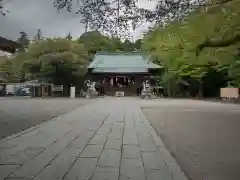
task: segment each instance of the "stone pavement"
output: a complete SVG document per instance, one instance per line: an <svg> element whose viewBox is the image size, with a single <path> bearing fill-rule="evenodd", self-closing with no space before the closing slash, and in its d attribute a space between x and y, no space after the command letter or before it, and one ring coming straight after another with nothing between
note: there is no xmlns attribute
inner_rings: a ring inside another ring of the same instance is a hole
<svg viewBox="0 0 240 180"><path fill-rule="evenodd" d="M87 105L71 112L60 116L52 120L13 136L7 138L0 141L0 180L27 180L31 179L38 180L187 180L184 174L164 146L161 140L142 113L139 106L139 100L129 99L124 99L106 98L104 99L96 100L96 103Z"/></svg>

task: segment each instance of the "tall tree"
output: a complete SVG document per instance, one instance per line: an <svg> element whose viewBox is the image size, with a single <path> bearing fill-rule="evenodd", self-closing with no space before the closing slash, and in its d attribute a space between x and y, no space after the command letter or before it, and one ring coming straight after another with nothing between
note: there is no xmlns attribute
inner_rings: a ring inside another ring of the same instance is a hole
<svg viewBox="0 0 240 180"><path fill-rule="evenodd" d="M140 50L142 45L142 39L139 39L134 42L134 46L136 50Z"/></svg>
<svg viewBox="0 0 240 180"><path fill-rule="evenodd" d="M20 36L17 41L21 44L21 46L20 51L24 52L27 47L28 47L29 43L28 35L23 31L21 31L20 34Z"/></svg>
<svg viewBox="0 0 240 180"><path fill-rule="evenodd" d="M34 39L36 43L37 42L38 42L44 39L42 34L42 30L40 29L41 28L37 29L37 32Z"/></svg>
<svg viewBox="0 0 240 180"><path fill-rule="evenodd" d="M12 82L22 82L26 80L27 80L27 75L28 73L26 69L24 68L23 67L25 63L29 61L30 58L29 53L25 52L21 52L12 58L7 58L6 56L4 60L0 62L0 74L1 72L3 73L6 80Z"/></svg>
<svg viewBox="0 0 240 180"><path fill-rule="evenodd" d="M79 37L78 42L83 43L85 47L89 54L95 54L96 52L103 51L115 51L115 45L114 43L109 37L105 36L98 31L90 31L86 33L84 33Z"/></svg>
<svg viewBox="0 0 240 180"><path fill-rule="evenodd" d="M121 39L115 36L112 36L110 37L102 34L98 31L90 31L86 33L84 33L79 37L78 42L82 43L85 47L87 50L89 54L93 55L97 52L103 51L108 52L133 52L136 48L136 47L135 43L130 41L126 39L126 40L122 42Z"/></svg>
<svg viewBox="0 0 240 180"><path fill-rule="evenodd" d="M124 51L124 47L123 43L119 37L113 36L111 37L110 38L111 42L113 43L113 47L115 48L117 52L123 52Z"/></svg>
<svg viewBox="0 0 240 180"><path fill-rule="evenodd" d="M126 52L133 52L135 49L134 43L133 43L127 39L123 42L123 51Z"/></svg>
<svg viewBox="0 0 240 180"><path fill-rule="evenodd" d="M70 32L69 32L66 37L67 40L72 40L72 36Z"/></svg>
<svg viewBox="0 0 240 180"><path fill-rule="evenodd" d="M239 47L239 42L237 39L239 33L240 23L240 8L238 0L232 0L220 5L215 1L213 0L214 6L206 8L202 8L180 21L175 21L164 27L160 25L151 31L144 37L143 44L144 48L152 54L153 58L158 60L158 62L165 66L166 72L163 78L166 83L166 87L170 87L171 82L176 85L182 79L189 78L198 81L199 87L199 94L201 94L202 84L203 79L208 73L212 69L220 71L226 67L225 69L233 69L232 74L236 73L237 62L233 57L235 52ZM236 64L234 67L230 64ZM202 27L209 27L203 29Z"/></svg>
<svg viewBox="0 0 240 180"><path fill-rule="evenodd" d="M44 79L52 82L56 84L62 84L66 85L75 84L77 80L77 77L81 77L86 72L84 67L88 62L88 58L87 53L83 45L78 43L75 41L71 41L64 38L56 38L50 39L43 40L38 43L35 43L30 45L28 53L31 55L32 59L31 61L27 62L30 71L37 79Z"/></svg>

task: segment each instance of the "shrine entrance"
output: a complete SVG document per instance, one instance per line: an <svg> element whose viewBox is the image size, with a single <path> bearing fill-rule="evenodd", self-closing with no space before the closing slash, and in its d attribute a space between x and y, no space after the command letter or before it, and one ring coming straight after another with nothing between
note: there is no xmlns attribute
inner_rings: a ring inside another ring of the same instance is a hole
<svg viewBox="0 0 240 180"><path fill-rule="evenodd" d="M136 86L135 78L131 76L123 76L117 75L119 76L108 76L104 82L105 82L104 86L106 90L106 94L109 95L113 95L117 92L124 92L124 95L132 95L136 94L135 90Z"/></svg>
<svg viewBox="0 0 240 180"><path fill-rule="evenodd" d="M150 79L148 75L116 75L114 74L105 76L107 75L105 75L95 74L91 76L91 80L95 82L96 82L96 89L100 95L106 95L113 96L117 93L115 92L124 92L124 96L137 96L141 94L142 86L143 81Z"/></svg>
<svg viewBox="0 0 240 180"><path fill-rule="evenodd" d="M142 85L143 81L148 80L150 81L150 77L155 73L153 72L163 67L154 64L147 59L146 59L144 55L140 53L97 53L92 63L88 67L88 77L92 81L96 82L96 89L100 95L104 95L115 96L119 92L123 92L124 96L136 96L141 94Z"/></svg>

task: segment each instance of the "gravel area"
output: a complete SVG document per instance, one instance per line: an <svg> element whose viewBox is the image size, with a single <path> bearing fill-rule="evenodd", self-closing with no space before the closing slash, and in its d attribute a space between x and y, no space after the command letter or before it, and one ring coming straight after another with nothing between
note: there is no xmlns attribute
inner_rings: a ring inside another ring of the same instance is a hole
<svg viewBox="0 0 240 180"><path fill-rule="evenodd" d="M182 169L191 180L240 180L240 173L239 169L240 165L240 145L239 141L240 137L240 106L238 105L215 103L199 101L179 100L160 100L158 101L146 102L148 107L142 108L145 115L161 137L163 139L164 143L176 159Z"/></svg>
<svg viewBox="0 0 240 180"><path fill-rule="evenodd" d="M92 102L92 100L86 99L71 99L67 98L51 99L41 99L19 98L0 98L0 139L6 137L42 123L45 121L50 120L62 114L64 114L84 105Z"/></svg>

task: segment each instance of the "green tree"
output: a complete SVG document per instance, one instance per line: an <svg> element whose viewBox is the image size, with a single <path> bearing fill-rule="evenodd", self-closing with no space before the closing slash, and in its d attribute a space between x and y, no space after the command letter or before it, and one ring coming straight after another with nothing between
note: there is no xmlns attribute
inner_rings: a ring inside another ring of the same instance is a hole
<svg viewBox="0 0 240 180"><path fill-rule="evenodd" d="M6 56L0 56L0 73L2 74L8 72L9 70L7 66L5 66L6 62L8 59Z"/></svg>
<svg viewBox="0 0 240 180"><path fill-rule="evenodd" d="M29 49L29 53L33 59L27 63L30 68L29 71L38 79L43 79L52 82L56 84L62 84L67 85L76 83L78 77L80 77L84 75L86 71L85 66L88 62L88 58L87 53L83 45L78 43L75 41L67 40L64 38L56 38L52 39L47 39L35 44L30 45Z"/></svg>
<svg viewBox="0 0 240 180"><path fill-rule="evenodd" d="M137 50L141 50L142 43L142 39L139 39L135 41L134 44L134 48Z"/></svg>
<svg viewBox="0 0 240 180"><path fill-rule="evenodd" d="M126 40L122 42L120 38L115 36L108 37L108 36L102 34L98 31L90 31L85 33L84 33L81 35L77 41L83 44L88 52L91 56L95 54L97 52L103 51L108 52L132 52L136 49L138 48L135 43L130 41L127 38Z"/></svg>
<svg viewBox="0 0 240 180"><path fill-rule="evenodd" d="M30 44L27 51L19 53L13 58L5 58L4 61L1 61L0 72L4 73L9 81L14 82L18 82L35 79L47 81L56 84L63 84L65 88L71 84L77 84L81 79L86 72L86 68L85 67L89 62L88 54L83 45L75 41L64 39L66 38L56 38L52 39L47 39L37 42Z"/></svg>
<svg viewBox="0 0 240 180"><path fill-rule="evenodd" d="M199 85L199 94L202 95L202 81L210 69L215 68L217 70L222 69L222 67L231 65L234 53L238 47L238 41L240 9L239 1L234 0L227 2L223 5L219 5L216 1L211 1L217 5L210 7L200 9L189 16L180 21L178 20L171 23L165 26L160 25L153 30L148 32L144 38L143 43L143 48L151 53L154 59L165 66L166 72L164 76L165 82L169 82L173 77L177 77L178 80L188 78L197 80ZM174 80L175 84L180 81ZM209 27L204 29L200 27Z"/></svg>
<svg viewBox="0 0 240 180"><path fill-rule="evenodd" d="M42 30L40 29L41 28L37 29L37 32L34 38L34 41L37 42L38 42L44 39L42 34Z"/></svg>
<svg viewBox="0 0 240 180"><path fill-rule="evenodd" d="M111 36L113 37L110 37L110 39L113 44L113 46L116 50L116 52L123 52L124 50L124 46L120 38L115 36Z"/></svg>
<svg viewBox="0 0 240 180"><path fill-rule="evenodd" d="M133 43L127 39L123 42L123 51L126 52L133 52L135 50L135 46L134 43Z"/></svg>
<svg viewBox="0 0 240 180"><path fill-rule="evenodd" d="M72 40L72 36L70 32L69 32L66 37L67 40Z"/></svg>
<svg viewBox="0 0 240 180"><path fill-rule="evenodd" d="M25 64L31 60L31 57L29 53L27 52L22 52L20 53L19 53L12 58L4 57L0 64L0 71L3 75L4 74L6 80L10 82L23 82L29 79L28 78L29 73L27 69L25 68Z"/></svg>
<svg viewBox="0 0 240 180"><path fill-rule="evenodd" d="M84 44L84 45L86 49L90 55L94 55L96 52L105 51L115 51L116 49L116 44L108 37L103 35L98 31L91 31L89 32L83 33L78 40L78 42Z"/></svg>
<svg viewBox="0 0 240 180"><path fill-rule="evenodd" d="M20 36L17 41L21 44L21 48L19 50L22 52L24 52L27 47L28 47L29 43L28 35L23 31L21 31L20 34Z"/></svg>
<svg viewBox="0 0 240 180"><path fill-rule="evenodd" d="M240 58L238 58L240 57L236 58L234 63L230 64L228 72L229 73L229 77L233 80L230 82L233 86L238 87L240 86Z"/></svg>
<svg viewBox="0 0 240 180"><path fill-rule="evenodd" d="M67 9L69 11L75 11L80 14L82 19L81 23L89 25L91 29L98 30L105 32L109 32L112 34L120 34L119 31L127 31L132 28L134 29L147 21L151 22L160 23L165 23L168 21L178 20L188 15L194 11L202 7L211 7L215 5L224 5L224 4L236 0L170 0L157 0L156 7L152 10L147 9L138 7L137 3L140 0L104 0L100 1L90 0L81 0L83 1L75 0L54 0L54 4L57 10ZM151 0L147 1L152 4Z"/></svg>

